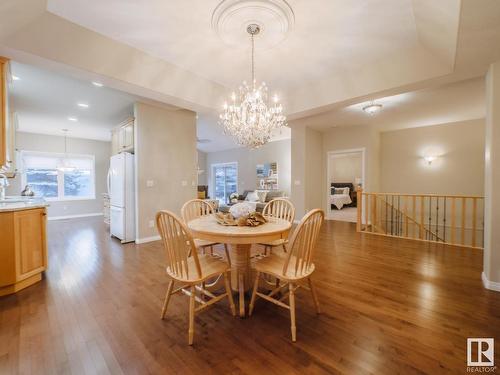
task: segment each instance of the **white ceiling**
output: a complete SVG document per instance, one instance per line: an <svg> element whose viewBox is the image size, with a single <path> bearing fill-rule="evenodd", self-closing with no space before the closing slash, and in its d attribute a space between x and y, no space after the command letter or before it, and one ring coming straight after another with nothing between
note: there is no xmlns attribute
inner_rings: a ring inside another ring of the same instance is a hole
<svg viewBox="0 0 500 375"><path fill-rule="evenodd" d="M96 87L89 81L84 81L28 65L12 62L11 67L11 73L21 79L13 81L11 90L14 109L18 114L19 131L46 134L61 135L63 127L68 129L68 137L83 138L110 141L110 130L126 118L133 115L133 104L138 98L129 94L105 87ZM81 108L76 104L83 103L89 104L89 108ZM68 117L78 118L77 122L68 121Z"/></svg>
<svg viewBox="0 0 500 375"><path fill-rule="evenodd" d="M370 102L363 102L347 106L340 107L322 114L305 118L301 120L314 129L324 131L336 126L369 125L383 131L425 126L484 118L486 109L485 104L485 83L484 78L475 78L441 86L435 88L419 90L382 98L377 98L374 102L383 105L382 111L370 116L361 109Z"/></svg>
<svg viewBox="0 0 500 375"><path fill-rule="evenodd" d="M483 117L484 110L482 82L470 79L483 77L490 63L500 60L500 0L288 0L295 14L294 24L282 42L272 48L260 48L257 40L257 78L266 81L283 98L285 111L290 120L300 119L318 129L327 129L332 126L370 124L382 130ZM50 67L61 66L78 71L77 77L100 77L108 86L201 113L198 126L199 138L213 139L210 143L199 145L203 149L234 147L232 140L222 137L215 118L225 98L241 80L248 78L249 67L248 44L244 41L240 48L232 48L225 44L211 27L211 15L221 0L186 0L178 1L156 0L3 0L0 15L0 53L16 60ZM360 102L377 97L385 106L378 116L368 117L360 110ZM278 2L283 0L251 0L252 3ZM225 0L240 3L244 0Z"/></svg>
<svg viewBox="0 0 500 375"><path fill-rule="evenodd" d="M272 49L258 50L256 55L258 79L268 82L276 89L287 90L307 82L320 80L324 77L376 62L401 50L417 47L418 39L412 0L359 0L355 1L335 0L288 0L295 14L295 25L284 41ZM48 10L75 23L172 63L205 78L229 87L234 87L249 76L250 40L244 41L239 49L227 46L211 28L210 22L212 13L221 0L188 0L176 1L154 0L130 1L118 0L48 0ZM259 37L265 37L265 30L256 39L256 46L259 47Z"/></svg>

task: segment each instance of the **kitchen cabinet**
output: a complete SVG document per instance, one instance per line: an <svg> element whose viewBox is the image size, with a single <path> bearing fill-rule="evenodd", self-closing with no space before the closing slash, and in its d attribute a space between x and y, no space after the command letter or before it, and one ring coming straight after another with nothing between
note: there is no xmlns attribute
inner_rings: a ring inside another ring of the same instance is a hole
<svg viewBox="0 0 500 375"><path fill-rule="evenodd" d="M2 210L0 213L0 238L2 238L2 246L0 250L0 296L14 293L31 285L41 280L42 277L41 273L47 269L46 220L46 207L33 208L19 209L9 211Z"/></svg>
<svg viewBox="0 0 500 375"><path fill-rule="evenodd" d="M17 120L17 116L11 111L9 97L10 86L11 84L9 60L0 56L0 142L0 173L4 174L8 177L14 177L16 172L16 161L15 138Z"/></svg>
<svg viewBox="0 0 500 375"><path fill-rule="evenodd" d="M129 118L119 125L119 126L112 130L112 141L111 139L112 147L112 156L121 152L134 152L134 118Z"/></svg>

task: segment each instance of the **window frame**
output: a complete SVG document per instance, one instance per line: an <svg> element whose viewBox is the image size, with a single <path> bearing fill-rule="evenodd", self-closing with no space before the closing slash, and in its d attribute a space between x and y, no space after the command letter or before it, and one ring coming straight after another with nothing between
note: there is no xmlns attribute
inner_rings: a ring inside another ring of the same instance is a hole
<svg viewBox="0 0 500 375"><path fill-rule="evenodd" d="M211 184L213 199L217 199L216 196L216 177L215 168L219 167L230 166L234 166L236 170L236 193L238 193L239 181L239 169L238 162L234 161L235 162L231 162L215 163L211 164ZM224 193L226 196L226 183L224 186ZM227 204L228 202L226 201L221 204ZM221 203L220 201L218 202Z"/></svg>
<svg viewBox="0 0 500 375"><path fill-rule="evenodd" d="M82 197L70 196L64 196L64 171L58 171L57 178L57 189L58 197L42 197L47 201L52 202L96 200L96 180L95 155L91 154L60 153L54 152L33 151L27 150L21 150L19 153L19 157L21 169L21 184L23 189L28 183L24 163L24 155L52 157L59 159L66 159L75 158L90 159L92 164L90 179L91 177L92 195Z"/></svg>

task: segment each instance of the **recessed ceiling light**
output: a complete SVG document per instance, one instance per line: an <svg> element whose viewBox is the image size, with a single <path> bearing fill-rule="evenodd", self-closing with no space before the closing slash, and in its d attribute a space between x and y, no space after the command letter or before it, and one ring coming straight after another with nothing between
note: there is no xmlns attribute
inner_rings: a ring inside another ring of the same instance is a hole
<svg viewBox="0 0 500 375"><path fill-rule="evenodd" d="M99 82L93 81L92 80L92 84L95 86L99 87L103 87L103 84Z"/></svg>
<svg viewBox="0 0 500 375"><path fill-rule="evenodd" d="M20 80L20 77L13 75L12 76L12 80L14 81L16 81Z"/></svg>
<svg viewBox="0 0 500 375"><path fill-rule="evenodd" d="M75 117L69 117L67 118L69 121L76 122L79 120Z"/></svg>
<svg viewBox="0 0 500 375"><path fill-rule="evenodd" d="M89 105L86 103L78 103L77 105L82 108L89 108Z"/></svg>
<svg viewBox="0 0 500 375"><path fill-rule="evenodd" d="M369 114L372 115L378 112L382 109L383 106L380 104L376 104L372 102L370 104L364 107L363 108L364 111Z"/></svg>

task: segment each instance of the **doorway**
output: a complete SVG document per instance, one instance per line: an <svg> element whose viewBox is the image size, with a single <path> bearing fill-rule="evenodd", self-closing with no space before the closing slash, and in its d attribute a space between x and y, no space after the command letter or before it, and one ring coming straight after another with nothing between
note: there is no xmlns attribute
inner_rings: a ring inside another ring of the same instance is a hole
<svg viewBox="0 0 500 375"><path fill-rule="evenodd" d="M355 222L357 221L357 196L356 192L357 188L363 186L365 179L365 148L353 149L330 151L327 154L327 186L326 215L327 219L332 220Z"/></svg>

